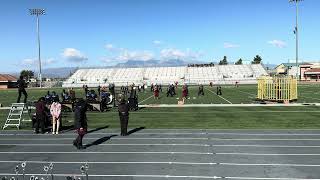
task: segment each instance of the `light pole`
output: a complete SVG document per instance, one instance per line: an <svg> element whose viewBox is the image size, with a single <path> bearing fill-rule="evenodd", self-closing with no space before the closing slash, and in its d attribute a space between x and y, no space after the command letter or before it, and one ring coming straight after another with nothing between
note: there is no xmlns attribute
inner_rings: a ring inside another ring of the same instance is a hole
<svg viewBox="0 0 320 180"><path fill-rule="evenodd" d="M294 31L294 32L296 36L296 68L297 66L296 77L298 79L300 79L298 74L299 70L298 62L299 54L299 39L297 38L299 38L298 34L299 36L298 25L298 3L303 0L289 0L289 2L294 2L296 6L296 25Z"/></svg>
<svg viewBox="0 0 320 180"><path fill-rule="evenodd" d="M45 15L45 10L43 9L29 9L30 15L35 15L37 19L37 33L38 49L38 54L39 70L39 75L40 85L40 89L42 86L42 69L40 53L40 40L39 23L39 16L41 15Z"/></svg>

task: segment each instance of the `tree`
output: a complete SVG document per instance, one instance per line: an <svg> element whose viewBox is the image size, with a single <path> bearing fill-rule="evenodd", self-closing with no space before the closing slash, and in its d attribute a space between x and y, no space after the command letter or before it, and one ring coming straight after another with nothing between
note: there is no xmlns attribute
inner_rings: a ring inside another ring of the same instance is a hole
<svg viewBox="0 0 320 180"><path fill-rule="evenodd" d="M242 60L243 61L241 58L234 64L238 65L242 65L243 64Z"/></svg>
<svg viewBox="0 0 320 180"><path fill-rule="evenodd" d="M256 55L253 60L252 63L253 64L261 64L262 60L262 58L258 55Z"/></svg>
<svg viewBox="0 0 320 180"><path fill-rule="evenodd" d="M20 76L22 76L28 81L32 78L34 77L34 72L30 70L23 70L20 72Z"/></svg>
<svg viewBox="0 0 320 180"><path fill-rule="evenodd" d="M223 60L222 59L219 63L219 65L227 65L228 64L227 59L226 55L225 57L224 55Z"/></svg>

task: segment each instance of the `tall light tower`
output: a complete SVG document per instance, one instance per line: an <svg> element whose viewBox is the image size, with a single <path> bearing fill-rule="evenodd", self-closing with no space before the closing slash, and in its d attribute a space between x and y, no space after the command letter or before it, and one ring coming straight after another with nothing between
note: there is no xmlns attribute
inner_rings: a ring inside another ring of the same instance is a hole
<svg viewBox="0 0 320 180"><path fill-rule="evenodd" d="M298 34L299 36L298 25L298 3L303 0L289 0L289 2L294 2L296 6L296 25L294 31L294 32L296 36L296 68L297 66L296 77L298 79L300 79L298 74L299 68L298 64L299 54L299 39L297 38L299 38Z"/></svg>
<svg viewBox="0 0 320 180"><path fill-rule="evenodd" d="M45 10L43 9L29 9L30 15L35 15L37 19L37 32L38 48L38 54L39 70L39 75L40 85L40 89L42 86L42 69L40 53L40 40L39 23L39 16L44 15L45 15Z"/></svg>

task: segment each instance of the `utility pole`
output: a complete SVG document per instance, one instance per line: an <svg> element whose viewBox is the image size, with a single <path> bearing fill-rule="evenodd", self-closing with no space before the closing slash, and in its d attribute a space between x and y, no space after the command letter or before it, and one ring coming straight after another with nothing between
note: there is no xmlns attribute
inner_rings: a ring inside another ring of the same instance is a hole
<svg viewBox="0 0 320 180"><path fill-rule="evenodd" d="M299 77L299 68L298 64L299 54L299 32L298 28L299 30L298 25L298 3L303 0L289 0L289 2L294 2L296 6L296 25L294 31L294 32L296 36L296 65L297 69L296 73L296 77L299 81L300 78Z"/></svg>
<svg viewBox="0 0 320 180"><path fill-rule="evenodd" d="M39 20L39 16L44 15L45 15L45 10L43 9L29 9L30 15L35 15L37 19L37 34L38 50L38 59L39 67L39 71L40 89L42 86L42 69L40 47L40 33L39 28L40 24Z"/></svg>

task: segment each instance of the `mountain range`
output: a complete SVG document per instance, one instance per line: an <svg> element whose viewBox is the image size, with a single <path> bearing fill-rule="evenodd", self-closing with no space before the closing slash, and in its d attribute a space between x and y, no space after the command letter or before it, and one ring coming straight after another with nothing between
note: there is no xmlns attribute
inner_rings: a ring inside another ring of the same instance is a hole
<svg viewBox="0 0 320 180"><path fill-rule="evenodd" d="M113 66L109 66L89 67L85 67L87 68L104 68L125 67L169 67L186 66L189 64L198 64L207 63L209 62L193 61L186 61L178 59L174 59L172 60L164 60L166 61L154 60L143 61L139 60L129 60L123 63L119 63ZM46 78L66 78L68 77L76 71L80 67L62 67L60 68L49 68L43 69L43 72L42 76ZM270 64L264 66L268 66L270 68L268 69L272 69L277 65ZM12 73L8 73L17 76L19 76L19 72L14 72ZM33 73L35 74L35 75L39 73L37 71ZM214 64L218 64L215 61Z"/></svg>

